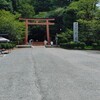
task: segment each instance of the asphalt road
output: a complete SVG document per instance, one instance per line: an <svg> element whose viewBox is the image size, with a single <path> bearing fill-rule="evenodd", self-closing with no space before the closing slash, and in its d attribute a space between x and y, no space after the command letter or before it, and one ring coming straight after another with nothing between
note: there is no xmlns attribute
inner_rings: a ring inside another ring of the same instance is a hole
<svg viewBox="0 0 100 100"><path fill-rule="evenodd" d="M100 51L88 51L70 50L66 50L58 48L51 48L37 47L33 47L35 48L22 49L18 49L14 50L9 54L2 57L0 57L0 100L100 100Z"/></svg>

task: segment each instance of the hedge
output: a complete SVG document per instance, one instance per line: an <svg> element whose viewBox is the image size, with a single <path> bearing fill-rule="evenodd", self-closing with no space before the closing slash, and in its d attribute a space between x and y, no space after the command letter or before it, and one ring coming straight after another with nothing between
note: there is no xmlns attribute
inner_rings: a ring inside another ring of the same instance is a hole
<svg viewBox="0 0 100 100"><path fill-rule="evenodd" d="M94 43L92 44L93 48L93 49L100 50L100 43Z"/></svg>
<svg viewBox="0 0 100 100"><path fill-rule="evenodd" d="M13 43L0 43L0 49L11 49L15 47L16 45Z"/></svg>
<svg viewBox="0 0 100 100"><path fill-rule="evenodd" d="M62 43L61 42L60 47L68 49L84 49L86 45L84 42L71 42L67 43Z"/></svg>

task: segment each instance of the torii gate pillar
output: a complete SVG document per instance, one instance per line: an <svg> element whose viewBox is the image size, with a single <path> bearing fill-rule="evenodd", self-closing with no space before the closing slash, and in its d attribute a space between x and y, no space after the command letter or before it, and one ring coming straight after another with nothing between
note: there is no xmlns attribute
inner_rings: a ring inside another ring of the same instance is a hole
<svg viewBox="0 0 100 100"><path fill-rule="evenodd" d="M28 44L28 20L26 20L25 25L26 28L25 33L25 37L24 44Z"/></svg>
<svg viewBox="0 0 100 100"><path fill-rule="evenodd" d="M46 21L47 25L46 25L47 37L48 44L50 44L50 40L51 42L50 37L49 28L49 24L47 23L49 23L47 19Z"/></svg>

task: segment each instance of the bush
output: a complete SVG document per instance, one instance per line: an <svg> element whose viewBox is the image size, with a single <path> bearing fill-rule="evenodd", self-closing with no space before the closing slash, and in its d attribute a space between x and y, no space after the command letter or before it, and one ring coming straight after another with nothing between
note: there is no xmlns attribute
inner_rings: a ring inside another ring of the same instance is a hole
<svg viewBox="0 0 100 100"><path fill-rule="evenodd" d="M96 48L98 44L96 43L92 43L93 48Z"/></svg>
<svg viewBox="0 0 100 100"><path fill-rule="evenodd" d="M81 48L82 49L84 49L86 45L84 42L80 42L79 45Z"/></svg>
<svg viewBox="0 0 100 100"><path fill-rule="evenodd" d="M99 41L98 43L93 43L92 45L94 50L95 49L100 50L100 46Z"/></svg>
<svg viewBox="0 0 100 100"><path fill-rule="evenodd" d="M66 48L67 43L60 43L60 47L62 48Z"/></svg>
<svg viewBox="0 0 100 100"><path fill-rule="evenodd" d="M85 47L85 43L81 42L69 42L68 44L67 42L67 46L66 44L67 48L72 49L84 49Z"/></svg>
<svg viewBox="0 0 100 100"><path fill-rule="evenodd" d="M13 43L0 43L0 49L11 49L15 47L16 45Z"/></svg>
<svg viewBox="0 0 100 100"><path fill-rule="evenodd" d="M100 40L98 40L97 43L100 47Z"/></svg>
<svg viewBox="0 0 100 100"><path fill-rule="evenodd" d="M86 45L84 42L71 42L67 43L62 43L61 42L60 47L70 49L84 49Z"/></svg>

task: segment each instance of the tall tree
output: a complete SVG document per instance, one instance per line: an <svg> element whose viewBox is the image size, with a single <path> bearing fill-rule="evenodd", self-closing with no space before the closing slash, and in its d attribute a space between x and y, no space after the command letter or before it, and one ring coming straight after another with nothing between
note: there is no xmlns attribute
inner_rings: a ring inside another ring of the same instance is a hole
<svg viewBox="0 0 100 100"><path fill-rule="evenodd" d="M38 14L40 12L49 11L52 7L52 5L51 0L35 0L33 1L33 5L35 9L35 10Z"/></svg>
<svg viewBox="0 0 100 100"><path fill-rule="evenodd" d="M13 11L12 4L13 3L9 0L0 0L0 9L5 9L6 10Z"/></svg>
<svg viewBox="0 0 100 100"><path fill-rule="evenodd" d="M78 6L79 10L78 14L80 18L88 20L91 20L94 16L96 8L96 2L97 4L98 0L80 0L79 3L79 5Z"/></svg>
<svg viewBox="0 0 100 100"><path fill-rule="evenodd" d="M99 1L97 0L90 0L84 1L86 0L80 0L78 3L78 13L77 11L79 25L80 25L79 29L80 33L79 31L80 40L83 41L84 41L88 44L92 44L91 43L96 41L97 38L97 40L100 39L100 35L98 33L98 29L99 31L98 26L100 26L100 22L99 24L97 19L95 19L97 10L96 3Z"/></svg>
<svg viewBox="0 0 100 100"><path fill-rule="evenodd" d="M0 10L0 33L1 37L3 34L7 34L10 40L16 41L20 38L22 40L24 36L24 25L21 21L20 23L18 20L15 19L19 19L17 18L21 15L13 15L13 14L9 12L4 10Z"/></svg>
<svg viewBox="0 0 100 100"><path fill-rule="evenodd" d="M32 6L27 3L23 4L22 3L19 7L18 12L21 13L21 17L28 18L33 18L35 14L35 12L33 6Z"/></svg>
<svg viewBox="0 0 100 100"><path fill-rule="evenodd" d="M52 3L54 7L63 7L68 5L72 0L52 0Z"/></svg>

